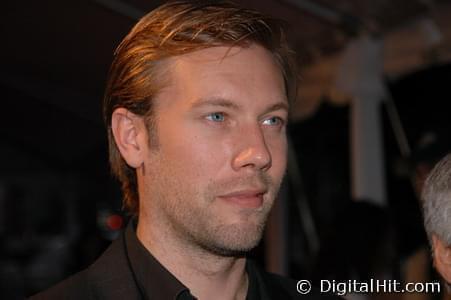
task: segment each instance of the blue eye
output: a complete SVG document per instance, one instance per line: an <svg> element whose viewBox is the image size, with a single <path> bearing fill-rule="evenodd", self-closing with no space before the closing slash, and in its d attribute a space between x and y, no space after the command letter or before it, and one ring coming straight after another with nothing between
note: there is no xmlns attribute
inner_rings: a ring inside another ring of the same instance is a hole
<svg viewBox="0 0 451 300"><path fill-rule="evenodd" d="M215 112L215 113L208 114L206 118L211 121L216 122L223 122L225 120L225 116L224 113Z"/></svg>
<svg viewBox="0 0 451 300"><path fill-rule="evenodd" d="M284 124L284 120L282 118L278 117L270 117L272 118L265 119L263 123L265 125L269 125L273 126L282 125Z"/></svg>

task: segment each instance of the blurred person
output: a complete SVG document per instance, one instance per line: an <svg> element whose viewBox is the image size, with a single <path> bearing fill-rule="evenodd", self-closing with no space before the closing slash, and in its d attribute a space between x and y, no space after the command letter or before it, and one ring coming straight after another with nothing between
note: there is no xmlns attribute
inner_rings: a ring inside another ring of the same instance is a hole
<svg viewBox="0 0 451 300"><path fill-rule="evenodd" d="M399 208L398 213L399 213L398 224L401 224L399 234L400 248L400 252L403 258L401 271L403 282L425 283L430 282L435 278L431 266L431 262L428 238L423 223L421 194L427 177L437 163L445 154L449 152L450 146L447 136L446 130L427 129L422 132L418 139L414 150L410 158L411 171L410 175L415 197L415 199L410 199L410 197L404 197L398 201ZM410 300L427 300L435 298L432 293L405 293L402 298Z"/></svg>
<svg viewBox="0 0 451 300"><path fill-rule="evenodd" d="M410 178L412 185L414 194L414 198L406 197L397 200L399 218L397 218L399 227L399 248L402 259L401 270L402 278L404 282L430 282L433 278L433 271L431 267L428 238L423 225L421 195L425 181L435 164L450 150L449 143L446 138L447 134L437 130L427 129L422 132L417 141L414 150L409 159L410 165ZM410 300L429 300L433 298L433 295L429 293L405 293L402 298Z"/></svg>
<svg viewBox="0 0 451 300"><path fill-rule="evenodd" d="M449 154L441 160L435 166L430 173L425 182L422 192L424 223L426 231L432 250L432 257L434 266L443 279L445 290L444 298L451 299L451 206L451 154Z"/></svg>
<svg viewBox="0 0 451 300"><path fill-rule="evenodd" d="M297 294L295 280L267 273L246 258L246 253L259 244L267 217L277 195L286 167L287 153L286 125L290 105L295 97L296 74L291 53L279 22L255 11L240 8L229 2L197 1L176 1L165 4L143 17L123 40L115 53L104 100L104 116L108 132L111 169L122 185L125 208L134 216L125 231L92 266L43 293L36 295L34 299L280 299L325 297L313 291L308 296Z"/></svg>

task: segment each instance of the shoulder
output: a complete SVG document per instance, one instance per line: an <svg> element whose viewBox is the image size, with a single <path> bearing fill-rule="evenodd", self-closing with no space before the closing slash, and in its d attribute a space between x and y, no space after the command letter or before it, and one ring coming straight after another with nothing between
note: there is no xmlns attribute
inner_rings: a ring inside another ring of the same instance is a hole
<svg viewBox="0 0 451 300"><path fill-rule="evenodd" d="M34 300L55 299L69 300L76 299L93 299L90 290L87 278L87 269L74 275L43 292L36 294L28 299Z"/></svg>
<svg viewBox="0 0 451 300"><path fill-rule="evenodd" d="M131 300L137 292L132 273L129 266L123 239L123 234L118 239L111 244L107 249L89 268L74 275L45 291L31 297L32 300L51 299L98 299L99 297L103 299L122 299L117 297L129 294Z"/></svg>

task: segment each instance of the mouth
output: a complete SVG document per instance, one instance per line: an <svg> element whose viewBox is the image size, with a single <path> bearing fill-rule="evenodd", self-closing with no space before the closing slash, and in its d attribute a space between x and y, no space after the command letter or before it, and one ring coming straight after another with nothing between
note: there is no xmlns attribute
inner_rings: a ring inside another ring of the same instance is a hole
<svg viewBox="0 0 451 300"><path fill-rule="evenodd" d="M262 189L257 190L242 190L234 192L219 196L218 198L230 204L238 206L244 208L250 208L255 209L261 207L263 203L263 197L266 191Z"/></svg>

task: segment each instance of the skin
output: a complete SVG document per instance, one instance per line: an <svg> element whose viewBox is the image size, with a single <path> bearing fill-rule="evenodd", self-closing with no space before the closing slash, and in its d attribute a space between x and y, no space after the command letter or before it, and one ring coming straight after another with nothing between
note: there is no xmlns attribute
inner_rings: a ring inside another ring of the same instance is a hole
<svg viewBox="0 0 451 300"><path fill-rule="evenodd" d="M432 247L434 255L433 256L434 265L436 269L447 283L451 283L451 245L448 245L440 239L437 235L433 234L432 237Z"/></svg>
<svg viewBox="0 0 451 300"><path fill-rule="evenodd" d="M137 235L146 248L199 299L245 299L248 284L243 254L256 246L261 238L265 222L276 196L285 171L287 146L285 127L288 112L288 105L281 71L269 52L260 46L251 45L247 47L214 47L171 58L167 63L169 70L169 83L154 100L156 120L156 139L149 139L148 131L141 118L122 108L115 110L112 120L112 126L117 145L127 163L137 169L140 203L140 209Z"/></svg>

